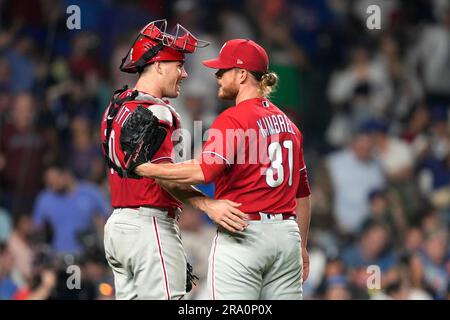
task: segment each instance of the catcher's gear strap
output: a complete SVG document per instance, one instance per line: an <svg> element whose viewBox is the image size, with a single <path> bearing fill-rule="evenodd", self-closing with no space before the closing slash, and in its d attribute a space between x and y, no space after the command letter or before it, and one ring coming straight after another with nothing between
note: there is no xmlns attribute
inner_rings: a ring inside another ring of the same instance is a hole
<svg viewBox="0 0 450 320"><path fill-rule="evenodd" d="M136 67L139 73L142 72L148 60L149 62L164 46L162 42L159 42L157 45L151 48L142 55L136 63Z"/></svg>
<svg viewBox="0 0 450 320"><path fill-rule="evenodd" d="M162 42L159 42L158 44L151 48L147 51L136 61L135 65L138 72L141 73L146 65L147 61L151 60L164 46ZM121 71L129 73L134 73L137 71L130 71L123 68L124 64L130 53L134 45L135 44L133 44L126 55L125 56L122 60L120 65L119 68ZM138 35L138 36L135 41L136 42L139 38L142 35Z"/></svg>
<svg viewBox="0 0 450 320"><path fill-rule="evenodd" d="M112 124L119 110L123 103L134 100L138 94L138 91L134 91L129 95L120 99L121 94L127 90L128 90L128 86L125 85L124 87L115 91L111 100L108 108L108 112L106 120L107 121L105 139L102 144L104 153L105 160L109 168L111 168L117 172L120 177L127 177L127 172L117 165L110 159L109 154L109 140L112 128Z"/></svg>

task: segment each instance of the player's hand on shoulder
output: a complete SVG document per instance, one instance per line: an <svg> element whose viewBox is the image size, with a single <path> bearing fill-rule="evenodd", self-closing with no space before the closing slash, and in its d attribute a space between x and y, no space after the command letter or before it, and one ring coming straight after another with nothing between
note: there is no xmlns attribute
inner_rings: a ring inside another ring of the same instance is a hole
<svg viewBox="0 0 450 320"><path fill-rule="evenodd" d="M248 227L248 223L245 220L246 215L241 211L238 208L241 204L228 200L213 200L211 199L208 203L205 211L212 220L217 224L223 227L227 230L231 232L243 231Z"/></svg>

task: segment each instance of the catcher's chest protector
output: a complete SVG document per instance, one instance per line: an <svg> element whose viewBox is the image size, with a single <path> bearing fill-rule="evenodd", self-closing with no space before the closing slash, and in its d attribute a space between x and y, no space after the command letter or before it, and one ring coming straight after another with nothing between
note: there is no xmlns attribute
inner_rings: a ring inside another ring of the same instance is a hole
<svg viewBox="0 0 450 320"><path fill-rule="evenodd" d="M179 115L172 106L170 106L166 101L154 97L148 94L141 93L136 90L130 91L126 85L123 88L115 91L105 114L106 127L103 138L102 145L106 162L109 168L117 172L120 177L127 177L127 172L123 168L118 159L114 159L114 155L110 151L110 137L114 120L124 118L124 113L122 109L124 103L131 102L136 102L136 105L142 105L150 109L159 120L161 124L165 125L173 130L180 128L180 119Z"/></svg>
<svg viewBox="0 0 450 320"><path fill-rule="evenodd" d="M112 169L118 173L120 177L126 176L126 172L119 165L114 162L114 159L111 159L111 155L109 145L113 121L114 121L121 107L125 102L134 100L138 93L137 91L133 91L126 95L123 94L128 90L128 86L124 86L123 88L115 91L105 114L106 127L103 138L102 144L105 160L109 168Z"/></svg>

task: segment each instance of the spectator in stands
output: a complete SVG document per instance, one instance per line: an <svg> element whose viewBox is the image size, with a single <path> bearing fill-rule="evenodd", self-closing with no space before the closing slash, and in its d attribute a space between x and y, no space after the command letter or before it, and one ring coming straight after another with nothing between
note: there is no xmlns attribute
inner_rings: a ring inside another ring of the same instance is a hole
<svg viewBox="0 0 450 320"><path fill-rule="evenodd" d="M375 116L379 117L383 115L384 111L391 101L393 94L391 85L387 75L382 68L372 63L368 50L363 46L357 46L352 49L351 59L350 63L344 70L334 73L331 78L328 90L328 95L331 103L336 106L337 111L329 129L328 138L330 143L335 146L341 146L351 134L352 126L359 126L368 119ZM341 129L345 132L338 133ZM335 137L335 133L341 135Z"/></svg>
<svg viewBox="0 0 450 320"><path fill-rule="evenodd" d="M11 253L6 243L0 243L0 300L8 300L12 299L15 293L17 292L18 288L12 277L13 261Z"/></svg>
<svg viewBox="0 0 450 320"><path fill-rule="evenodd" d="M369 193L370 215L362 224L362 228L363 230L365 225L376 223L382 224L389 226L389 230L393 235L394 240L399 241L403 239L406 229L407 223L402 204L396 192L392 190L382 189L375 189Z"/></svg>
<svg viewBox="0 0 450 320"><path fill-rule="evenodd" d="M8 240L8 246L11 252L13 259L15 268L18 272L18 282L21 286L31 279L32 275L32 269L35 256L31 241L32 241L32 236L34 229L31 216L27 214L20 214L15 217L14 225L14 229Z"/></svg>
<svg viewBox="0 0 450 320"><path fill-rule="evenodd" d="M0 174L4 190L3 199L5 207L14 214L16 212L30 212L33 204L34 199L42 187L41 174L46 161L53 157L49 149L49 144L44 134L37 123L36 98L32 95L28 93L17 94L12 107L9 122L2 128L0 128L0 158L3 158L4 164L0 168Z"/></svg>
<svg viewBox="0 0 450 320"><path fill-rule="evenodd" d="M344 276L334 276L327 279L326 289L324 297L327 300L350 300L351 298L351 294L349 290L348 289L348 285L347 281Z"/></svg>
<svg viewBox="0 0 450 320"><path fill-rule="evenodd" d="M368 217L369 213L369 205L367 201L369 193L376 188L382 188L385 184L385 180L384 173L375 161L372 155L373 147L369 136L365 132L363 127L362 130L356 134L350 146L342 150L330 154L327 159L327 170L331 180L334 196L333 203L335 219L340 232L353 235L357 235L362 221Z"/></svg>
<svg viewBox="0 0 450 320"><path fill-rule="evenodd" d="M65 165L58 163L53 163L45 171L45 180L47 188L40 193L36 201L33 212L33 221L36 226L42 229L46 223L50 226L53 233L52 249L59 253L79 253L82 247L80 243L82 232L103 224L110 211L107 201L95 185L83 182L79 182Z"/></svg>
<svg viewBox="0 0 450 320"><path fill-rule="evenodd" d="M450 61L450 5L443 10L438 18L438 24L428 24L421 28L418 40L414 42L413 46L410 51L410 55L408 59L411 69L420 81L427 94L427 103L431 105L438 103L450 104L450 65L448 61Z"/></svg>
<svg viewBox="0 0 450 320"><path fill-rule="evenodd" d="M431 148L432 156L440 160L445 159L450 152L450 132L448 112L449 105L442 105L432 108L431 113L431 142L430 144Z"/></svg>
<svg viewBox="0 0 450 320"><path fill-rule="evenodd" d="M376 119L370 119L365 124L371 134L373 143L375 148L376 157L379 161L387 175L388 179L395 182L399 181L403 181L411 179L414 166L414 157L411 148L404 142L388 133L388 124L384 121Z"/></svg>
<svg viewBox="0 0 450 320"><path fill-rule="evenodd" d="M430 157L426 159L421 167L418 171L418 181L422 192L435 207L450 212L450 151L444 159L440 160L434 157Z"/></svg>
<svg viewBox="0 0 450 320"><path fill-rule="evenodd" d="M16 93L32 91L35 83L35 66L33 50L34 52L34 44L32 39L28 37L21 37L13 42L13 35L9 34L10 37L4 41L0 41L0 50L8 62L10 73L11 71L10 80L11 91ZM2 38L9 37L3 32Z"/></svg>
<svg viewBox="0 0 450 320"><path fill-rule="evenodd" d="M428 232L421 250L412 257L410 266L413 284L415 287L424 289L431 293L435 299L446 299L447 295L447 290L449 282L449 273L448 273L450 262L448 248L448 231L445 229L437 229Z"/></svg>
<svg viewBox="0 0 450 320"><path fill-rule="evenodd" d="M378 115L397 121L403 120L412 110L416 102L422 98L424 93L419 81L413 76L402 58L402 52L398 38L388 31L380 35L378 51L374 58L373 65L375 69L379 69L388 77L389 85L392 89L392 99L386 106L385 110Z"/></svg>
<svg viewBox="0 0 450 320"><path fill-rule="evenodd" d="M365 230L363 230L360 238L357 244L351 246L344 250L342 257L345 264L349 269L355 269L363 267L365 268L371 265L375 265L379 267L382 273L386 273L394 266L397 261L396 258L391 249L391 242L389 230L384 224L374 223L370 225L367 225Z"/></svg>
<svg viewBox="0 0 450 320"><path fill-rule="evenodd" d="M414 176L415 160L413 152L410 146L400 139L388 132L389 128L387 122L379 119L370 119L365 125L371 133L371 136L375 151L375 157L381 165L388 179L389 184L393 191L397 193L404 208L407 221L412 221L420 210L423 202L423 198L420 193L419 188L411 182Z"/></svg>
<svg viewBox="0 0 450 320"><path fill-rule="evenodd" d="M12 226L13 224L10 213L4 209L5 208L0 207L0 243L2 243L6 241L9 237L11 232L12 232Z"/></svg>
<svg viewBox="0 0 450 320"><path fill-rule="evenodd" d="M430 140L428 136L428 128L430 124L430 117L428 109L422 105L418 105L410 111L407 117L405 127L400 137L408 144L413 152L414 158L420 161L427 157L429 151L430 145Z"/></svg>
<svg viewBox="0 0 450 320"><path fill-rule="evenodd" d="M68 147L67 153L67 161L75 177L80 180L88 180L92 182L100 182L104 174L103 156L100 145L94 138L91 124L87 118L81 116L77 116L73 118L70 126L71 130L71 142Z"/></svg>

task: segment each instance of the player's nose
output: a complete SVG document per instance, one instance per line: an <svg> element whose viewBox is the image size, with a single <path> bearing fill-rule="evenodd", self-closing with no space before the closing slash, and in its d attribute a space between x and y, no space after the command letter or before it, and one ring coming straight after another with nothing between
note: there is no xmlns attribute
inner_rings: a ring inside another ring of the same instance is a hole
<svg viewBox="0 0 450 320"><path fill-rule="evenodd" d="M184 67L182 69L181 77L182 79L186 79L188 77L188 73L186 71Z"/></svg>

